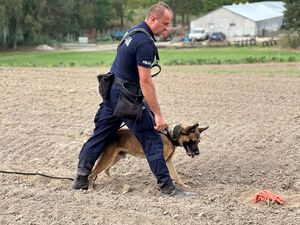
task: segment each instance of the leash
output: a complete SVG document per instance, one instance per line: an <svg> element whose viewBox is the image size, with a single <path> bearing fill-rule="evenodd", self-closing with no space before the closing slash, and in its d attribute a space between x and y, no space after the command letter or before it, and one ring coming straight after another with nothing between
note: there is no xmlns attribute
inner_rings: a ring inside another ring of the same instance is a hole
<svg viewBox="0 0 300 225"><path fill-rule="evenodd" d="M125 41L126 43L127 38L128 38L132 36L137 33L141 32L147 35L148 38L152 40L154 48L155 48L155 62L151 65L151 69L155 67L159 68L158 69L158 72L151 74L151 77L154 77L158 75L161 71L161 66L159 64L160 59L159 56L157 48L155 44L154 45L155 40L152 37L145 29L141 28L134 28L133 30L126 32L124 36L122 38L118 45L118 49Z"/></svg>
<svg viewBox="0 0 300 225"><path fill-rule="evenodd" d="M159 65L157 59L156 61L151 67L151 69L155 67L159 68L158 69L158 72L155 73L150 76L153 77L154 77L158 75L161 71L161 66Z"/></svg>
<svg viewBox="0 0 300 225"><path fill-rule="evenodd" d="M73 178L65 177L52 176L44 174L38 172L34 173L26 172L22 172L8 171L0 170L0 173L7 174L23 175L28 176L41 176L54 179L69 180L73 181L74 180Z"/></svg>

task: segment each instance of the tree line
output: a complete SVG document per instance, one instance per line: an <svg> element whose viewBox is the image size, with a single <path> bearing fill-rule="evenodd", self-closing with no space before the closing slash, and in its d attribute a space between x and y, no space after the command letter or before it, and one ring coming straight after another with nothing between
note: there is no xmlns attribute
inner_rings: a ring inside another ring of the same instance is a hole
<svg viewBox="0 0 300 225"><path fill-rule="evenodd" d="M136 22L143 21L147 8L159 1L152 0L57 0L0 0L0 44L2 48L17 48L18 45L34 45L42 43L48 43L54 40L61 42L66 41L66 37L71 37L75 40L86 31L91 29L95 30L97 34L104 34L116 29L121 30L125 30ZM224 5L240 2L258 2L249 0L240 1L232 0L164 0L174 11L173 26L180 24L189 26L191 17L203 15ZM299 26L299 0L286 0L287 9L295 12L286 15L298 15L298 17L287 16L288 21L291 26Z"/></svg>

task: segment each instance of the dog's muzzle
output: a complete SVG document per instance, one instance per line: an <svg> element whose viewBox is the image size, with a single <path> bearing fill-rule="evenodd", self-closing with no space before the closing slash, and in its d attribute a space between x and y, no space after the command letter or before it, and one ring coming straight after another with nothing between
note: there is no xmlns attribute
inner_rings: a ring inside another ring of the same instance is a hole
<svg viewBox="0 0 300 225"><path fill-rule="evenodd" d="M187 155L193 158L194 158L195 155L199 155L200 153L197 143L193 141L189 141L191 142L186 142L188 143L183 144L186 151Z"/></svg>

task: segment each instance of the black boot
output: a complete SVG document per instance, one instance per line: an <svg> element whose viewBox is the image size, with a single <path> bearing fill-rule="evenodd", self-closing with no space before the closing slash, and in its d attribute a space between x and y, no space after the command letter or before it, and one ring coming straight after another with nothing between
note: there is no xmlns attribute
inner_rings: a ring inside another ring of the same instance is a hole
<svg viewBox="0 0 300 225"><path fill-rule="evenodd" d="M177 197L181 197L196 196L197 194L193 192L185 192L179 189L172 183L167 183L169 184L164 185L161 187L160 188L161 196L166 196Z"/></svg>
<svg viewBox="0 0 300 225"><path fill-rule="evenodd" d="M185 192L184 192L181 190L177 188L176 187L173 183L168 183L170 184L167 184L161 187L160 188L161 195L172 196L186 196Z"/></svg>
<svg viewBox="0 0 300 225"><path fill-rule="evenodd" d="M70 189L71 190L88 190L88 176L85 176L77 175Z"/></svg>

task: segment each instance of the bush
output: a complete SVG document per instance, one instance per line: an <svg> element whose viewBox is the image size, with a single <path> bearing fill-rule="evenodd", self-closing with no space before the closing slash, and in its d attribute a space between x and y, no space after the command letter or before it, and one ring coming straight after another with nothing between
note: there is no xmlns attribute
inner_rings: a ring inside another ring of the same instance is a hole
<svg viewBox="0 0 300 225"><path fill-rule="evenodd" d="M201 58L195 59L174 59L170 60L165 63L167 65L210 65L229 64L239 64L244 63L248 64L259 63L282 62L293 62L297 61L295 57L290 57L286 59L279 57L268 57L262 56L260 57L249 57L237 59L218 59L214 58L210 59L205 59Z"/></svg>
<svg viewBox="0 0 300 225"><path fill-rule="evenodd" d="M280 38L279 40L279 44L281 47L288 48L299 48L300 46L300 38L299 34L287 34L289 35Z"/></svg>

